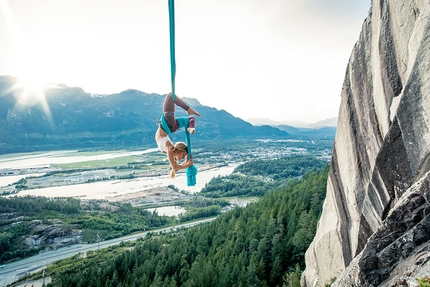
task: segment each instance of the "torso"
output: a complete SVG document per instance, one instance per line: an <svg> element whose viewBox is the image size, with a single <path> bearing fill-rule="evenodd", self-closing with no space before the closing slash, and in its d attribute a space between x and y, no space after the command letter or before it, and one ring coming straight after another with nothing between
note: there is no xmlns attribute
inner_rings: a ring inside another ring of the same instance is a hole
<svg viewBox="0 0 430 287"><path fill-rule="evenodd" d="M160 128L159 127L155 135L155 139L157 143L159 150L164 153L167 153L167 150L171 147L173 147L173 143L170 140L166 132Z"/></svg>

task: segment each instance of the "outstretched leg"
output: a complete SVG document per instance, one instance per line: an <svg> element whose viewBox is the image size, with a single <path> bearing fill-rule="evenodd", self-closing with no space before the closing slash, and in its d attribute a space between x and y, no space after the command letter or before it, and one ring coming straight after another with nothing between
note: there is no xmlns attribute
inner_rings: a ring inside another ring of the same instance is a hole
<svg viewBox="0 0 430 287"><path fill-rule="evenodd" d="M183 101L179 96L175 95L174 103L172 100L172 97L170 92L166 97L164 102L163 111L166 112L175 112L175 105L176 105L182 108L186 111L188 115L194 114L198 116L200 116L200 114Z"/></svg>
<svg viewBox="0 0 430 287"><path fill-rule="evenodd" d="M179 96L175 95L175 99L173 103L171 92L166 96L163 107L163 112L175 112L175 104L180 107L184 109L186 111L190 108Z"/></svg>
<svg viewBox="0 0 430 287"><path fill-rule="evenodd" d="M200 116L200 114L191 107L189 107L187 111L188 116L189 115L194 114L198 116Z"/></svg>

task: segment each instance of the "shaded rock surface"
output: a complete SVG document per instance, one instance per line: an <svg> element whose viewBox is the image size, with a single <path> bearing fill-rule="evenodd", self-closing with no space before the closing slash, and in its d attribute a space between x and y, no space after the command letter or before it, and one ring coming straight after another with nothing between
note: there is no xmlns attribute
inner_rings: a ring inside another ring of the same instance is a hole
<svg viewBox="0 0 430 287"><path fill-rule="evenodd" d="M417 278L422 278L430 275L430 206L428 200L430 196L430 172L425 177L411 187L402 197L379 228L370 238L363 250L340 276L332 286L402 286L417 286Z"/></svg>
<svg viewBox="0 0 430 287"><path fill-rule="evenodd" d="M339 278L332 286L403 286L416 286L415 276L430 275L428 268L430 224L428 213L430 154L430 1L401 1L373 0L369 15L363 25L361 34L352 52L343 85L336 134L324 208L314 240L306 253L306 269L302 277L302 286L323 286L334 278Z"/></svg>
<svg viewBox="0 0 430 287"><path fill-rule="evenodd" d="M24 238L23 242L30 248L44 248L49 250L52 249L56 249L78 243L82 243L82 231L80 230L73 229L61 223L60 224L42 224L34 226L31 231L31 234Z"/></svg>
<svg viewBox="0 0 430 287"><path fill-rule="evenodd" d="M32 221L24 220L24 216L14 218L13 214L11 214L8 219L15 221L8 225L26 225L29 229L28 234L21 236L17 242L18 245L22 247L32 248L40 250L55 250L59 248L72 245L78 243L82 243L82 230L66 224L59 219L49 220L30 220ZM9 226L4 224L3 228Z"/></svg>

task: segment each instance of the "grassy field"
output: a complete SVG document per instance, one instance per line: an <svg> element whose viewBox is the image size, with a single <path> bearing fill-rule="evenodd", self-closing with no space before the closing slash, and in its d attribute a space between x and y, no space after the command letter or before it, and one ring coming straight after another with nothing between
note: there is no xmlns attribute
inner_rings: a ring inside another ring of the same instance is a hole
<svg viewBox="0 0 430 287"><path fill-rule="evenodd" d="M78 162L63 164L55 164L55 166L64 169L78 169L97 168L106 167L106 168L122 166L126 166L128 163L135 162L137 158L132 156L126 156L122 157L119 157L110 159L102 160L94 160Z"/></svg>
<svg viewBox="0 0 430 287"><path fill-rule="evenodd" d="M130 155L115 157L107 159L99 159L84 161L61 164L55 164L54 166L64 169L81 169L102 168L106 168L121 167L133 165L140 165L144 164L148 166L155 163L160 163L166 157L161 154L151 153L148 154L136 155ZM86 153L88 154L85 156L96 156L97 154ZM106 153L100 154L97 155L102 155Z"/></svg>

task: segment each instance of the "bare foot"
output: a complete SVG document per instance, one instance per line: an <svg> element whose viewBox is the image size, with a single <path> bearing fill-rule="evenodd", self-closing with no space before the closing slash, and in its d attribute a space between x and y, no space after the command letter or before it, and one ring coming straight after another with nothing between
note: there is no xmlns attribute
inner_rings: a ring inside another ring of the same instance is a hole
<svg viewBox="0 0 430 287"><path fill-rule="evenodd" d="M188 116L189 115L194 114L198 116L200 116L200 114L192 108L190 106L188 110L187 111Z"/></svg>
<svg viewBox="0 0 430 287"><path fill-rule="evenodd" d="M190 134L194 134L195 130L195 128L187 128L187 129Z"/></svg>

